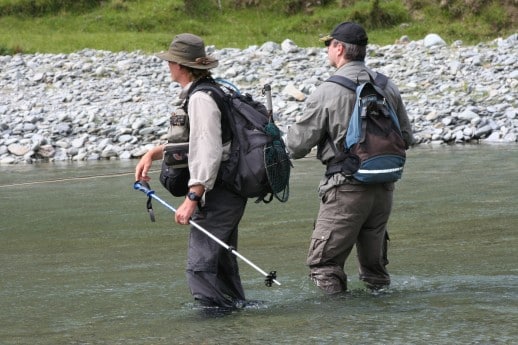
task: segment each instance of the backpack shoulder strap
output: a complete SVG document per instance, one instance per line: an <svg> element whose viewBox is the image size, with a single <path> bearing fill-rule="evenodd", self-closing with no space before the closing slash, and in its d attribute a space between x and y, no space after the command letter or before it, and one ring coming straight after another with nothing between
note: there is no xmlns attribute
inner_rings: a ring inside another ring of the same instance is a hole
<svg viewBox="0 0 518 345"><path fill-rule="evenodd" d="M190 96L197 91L201 91L207 93L216 103L221 113L222 135L222 141L223 143L227 142L233 138L232 131L230 124L229 113L227 104L225 101L226 94L218 85L213 79L208 79L206 80L202 80L191 86L186 97L184 105L186 114L188 113L187 109Z"/></svg>
<svg viewBox="0 0 518 345"><path fill-rule="evenodd" d="M346 77L338 75L333 75L326 80L328 82L332 82L340 85L352 91L356 91L356 89L358 85L350 79Z"/></svg>
<svg viewBox="0 0 518 345"><path fill-rule="evenodd" d="M385 89L386 86L389 78L385 75L379 72L378 71L376 77L374 80L374 84L382 89Z"/></svg>
<svg viewBox="0 0 518 345"><path fill-rule="evenodd" d="M334 75L325 80L328 82L333 82L355 92L358 85L358 84L346 77L338 75ZM379 72L377 72L376 78L372 79L372 76L371 78L371 82L372 82L377 86L382 89L386 89L385 88L388 82L388 77L385 75Z"/></svg>
<svg viewBox="0 0 518 345"><path fill-rule="evenodd" d="M332 149L334 153L335 157L328 163L328 173L331 173L332 168L339 169L342 168L334 163L341 162L343 158L343 152L339 151L331 138L331 136L328 132L326 135L326 140ZM342 86L356 93L356 90L358 85L350 79L346 77L335 74L329 77L325 82L332 82Z"/></svg>
<svg viewBox="0 0 518 345"><path fill-rule="evenodd" d="M202 91L208 94L213 98L217 105L219 109L223 112L224 108L224 91L214 82L203 82L195 85L189 90L186 103L188 104L188 100L192 94L197 91Z"/></svg>

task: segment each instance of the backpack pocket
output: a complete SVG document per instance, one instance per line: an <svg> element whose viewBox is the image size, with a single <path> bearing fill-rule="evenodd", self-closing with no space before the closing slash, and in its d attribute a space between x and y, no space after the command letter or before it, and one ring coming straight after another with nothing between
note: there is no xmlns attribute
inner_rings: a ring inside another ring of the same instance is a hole
<svg viewBox="0 0 518 345"><path fill-rule="evenodd" d="M353 176L358 181L369 184L374 183L394 182L398 180L402 177L404 163L406 158L399 155L379 155L370 158L362 162L360 167L358 170Z"/></svg>

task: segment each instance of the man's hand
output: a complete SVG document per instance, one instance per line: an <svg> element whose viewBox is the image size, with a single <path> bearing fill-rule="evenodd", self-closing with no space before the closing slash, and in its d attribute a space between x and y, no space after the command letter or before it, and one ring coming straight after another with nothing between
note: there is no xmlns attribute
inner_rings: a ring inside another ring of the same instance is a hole
<svg viewBox="0 0 518 345"><path fill-rule="evenodd" d="M182 225L187 225L192 216L196 209L198 203L194 201L192 201L186 198L183 203L179 206L175 214L175 222Z"/></svg>
<svg viewBox="0 0 518 345"><path fill-rule="evenodd" d="M135 181L142 181L149 182L150 178L148 174L154 160L158 160L163 158L163 145L160 145L153 148L146 153L142 156L135 169Z"/></svg>
<svg viewBox="0 0 518 345"><path fill-rule="evenodd" d="M180 205L175 213L175 222L184 225L189 224L189 221L194 213L197 207L198 207L199 201L191 200L186 197L183 203ZM189 192L195 193L197 196L202 197L205 191L204 185L194 185L189 188Z"/></svg>

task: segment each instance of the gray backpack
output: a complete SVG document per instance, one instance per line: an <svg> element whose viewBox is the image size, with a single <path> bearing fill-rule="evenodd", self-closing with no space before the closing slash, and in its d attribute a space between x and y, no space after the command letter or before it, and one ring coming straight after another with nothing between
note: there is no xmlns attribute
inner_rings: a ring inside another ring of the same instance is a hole
<svg viewBox="0 0 518 345"><path fill-rule="evenodd" d="M264 105L253 99L251 95L239 93L236 88L232 88L213 82L203 82L195 86L192 91L202 91L207 93L215 100L222 114L222 127L230 128L231 143L230 158L222 162L218 174L218 180L226 187L247 198L257 198L256 202L270 202L274 196L281 202L287 201L289 196L289 181L291 166L291 162L278 128Z"/></svg>
<svg viewBox="0 0 518 345"><path fill-rule="evenodd" d="M279 129L275 124L269 112L263 104L256 101L248 94L243 95L239 93L235 87L231 88L222 86L210 77L200 80L191 86L183 106L185 113L187 112L189 97L194 91L202 91L208 93L215 101L222 114L221 122L223 143L231 141L229 160L222 161L218 172L217 183L221 183L225 187L246 198L257 198L256 203L261 201L268 203L275 197L282 202L287 201L289 196L289 178L292 165ZM179 163L187 163L188 153L182 145L176 144L166 145L160 178L161 184L175 196L183 196L188 192L187 183L189 179L189 171L187 167L178 167Z"/></svg>

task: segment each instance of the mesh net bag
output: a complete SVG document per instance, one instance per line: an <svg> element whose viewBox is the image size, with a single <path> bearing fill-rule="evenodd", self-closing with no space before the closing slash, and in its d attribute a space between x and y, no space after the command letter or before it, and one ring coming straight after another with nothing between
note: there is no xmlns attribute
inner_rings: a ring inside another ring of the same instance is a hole
<svg viewBox="0 0 518 345"><path fill-rule="evenodd" d="M289 197L289 178L292 165L285 146L281 138L280 131L276 125L273 122L269 122L265 127L265 132L272 136L273 140L271 144L266 146L264 150L264 158L267 175L272 190L272 194L281 202L286 202Z"/></svg>

